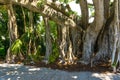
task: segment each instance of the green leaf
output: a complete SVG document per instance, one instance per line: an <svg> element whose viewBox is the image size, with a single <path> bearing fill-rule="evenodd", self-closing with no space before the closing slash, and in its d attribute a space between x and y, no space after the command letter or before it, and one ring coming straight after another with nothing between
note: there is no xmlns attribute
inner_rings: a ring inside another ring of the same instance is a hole
<svg viewBox="0 0 120 80"><path fill-rule="evenodd" d="M67 4L68 3L72 1L75 1L73 0L59 0L59 1Z"/></svg>
<svg viewBox="0 0 120 80"><path fill-rule="evenodd" d="M11 49L11 50L14 54L18 54L20 52L22 45L22 41L19 39L17 39L12 45L10 49Z"/></svg>

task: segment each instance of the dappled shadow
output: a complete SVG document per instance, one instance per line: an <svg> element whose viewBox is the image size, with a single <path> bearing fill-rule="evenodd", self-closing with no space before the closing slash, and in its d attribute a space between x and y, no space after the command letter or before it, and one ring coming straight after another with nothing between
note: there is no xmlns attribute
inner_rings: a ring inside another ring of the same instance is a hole
<svg viewBox="0 0 120 80"><path fill-rule="evenodd" d="M95 77L100 79L101 80L119 80L120 78L120 74L118 73L119 74L107 73L94 73L90 76L94 78Z"/></svg>
<svg viewBox="0 0 120 80"><path fill-rule="evenodd" d="M0 65L0 80L2 79L5 80L29 80L27 79L32 80L36 79L32 76L36 76L36 74L40 73L44 73L42 71L46 71L44 70L45 69L41 70L41 68L36 68L32 66L25 66L21 65L9 64L11 65L3 64L5 65Z"/></svg>
<svg viewBox="0 0 120 80"><path fill-rule="evenodd" d="M0 65L0 80L59 80L57 79L62 80L119 80L120 78L120 73L115 74L113 73L105 72L107 73L102 73L90 72L84 71L76 72L72 72L62 71L57 69L45 68L38 68L31 66L15 65L14 64L10 66L11 65L6 64L6 65L1 64L3 65Z"/></svg>

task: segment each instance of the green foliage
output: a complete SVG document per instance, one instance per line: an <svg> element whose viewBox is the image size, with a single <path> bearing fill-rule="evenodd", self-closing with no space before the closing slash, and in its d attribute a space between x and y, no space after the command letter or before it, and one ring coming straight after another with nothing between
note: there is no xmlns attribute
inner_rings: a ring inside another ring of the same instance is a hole
<svg viewBox="0 0 120 80"><path fill-rule="evenodd" d="M41 51L41 47L40 44L37 48L37 49L36 53L28 55L27 56L28 61L31 61L32 58L32 61L37 62L41 61L41 59L42 61L44 57L42 57L44 56L40 54L43 53Z"/></svg>
<svg viewBox="0 0 120 80"><path fill-rule="evenodd" d="M70 10L72 11L66 12L70 15L69 16L74 14L74 15L78 16L77 13L77 12Z"/></svg>
<svg viewBox="0 0 120 80"><path fill-rule="evenodd" d="M37 3L37 7L43 8L43 6L46 1L44 0L39 0Z"/></svg>
<svg viewBox="0 0 120 80"><path fill-rule="evenodd" d="M8 37L7 24L8 20L7 9L5 5L3 6L4 5L1 6L0 4L0 58L5 58L6 53L7 51L7 49L9 45Z"/></svg>
<svg viewBox="0 0 120 80"><path fill-rule="evenodd" d="M88 5L89 11L90 9L90 13L91 15L89 16L94 16L95 14L94 10L94 6L90 5Z"/></svg>
<svg viewBox="0 0 120 80"><path fill-rule="evenodd" d="M7 13L6 6L0 6L0 36L5 36L7 31L7 26L8 18Z"/></svg>
<svg viewBox="0 0 120 80"><path fill-rule="evenodd" d="M28 42L30 37L30 34L27 32L23 34L20 39L23 41L21 42Z"/></svg>
<svg viewBox="0 0 120 80"><path fill-rule="evenodd" d="M40 21L40 14L38 13L33 13L33 22L34 26L38 26L37 25Z"/></svg>
<svg viewBox="0 0 120 80"><path fill-rule="evenodd" d="M21 6L15 5L13 6L14 10L15 14L16 13L15 17L16 15L16 20L18 28L19 36L21 36L24 32L24 24L23 17L22 10Z"/></svg>
<svg viewBox="0 0 120 80"><path fill-rule="evenodd" d="M76 0L76 3L79 3L79 0Z"/></svg>
<svg viewBox="0 0 120 80"><path fill-rule="evenodd" d="M73 0L59 0L59 1L67 4L68 3L72 1L75 1Z"/></svg>
<svg viewBox="0 0 120 80"><path fill-rule="evenodd" d="M51 29L51 35L53 40L55 40L57 37L57 26L55 22L53 21L49 21L49 22Z"/></svg>
<svg viewBox="0 0 120 80"><path fill-rule="evenodd" d="M13 54L17 54L21 52L20 51L22 46L22 41L19 39L18 39L12 44L11 48L10 48L13 53Z"/></svg>
<svg viewBox="0 0 120 80"><path fill-rule="evenodd" d="M0 47L0 58L5 58L5 54L6 56L5 51L4 47Z"/></svg>
<svg viewBox="0 0 120 80"><path fill-rule="evenodd" d="M38 36L36 42L37 40L38 47L41 47L38 49L40 49L39 53L41 54L39 55L44 55L45 53L45 30L44 21L41 21L37 26L36 30L37 29L36 31L37 35Z"/></svg>
<svg viewBox="0 0 120 80"><path fill-rule="evenodd" d="M30 59L31 57L34 62L38 62L42 60L43 58L43 57L37 54L33 55L35 54L30 54L32 55L28 55L29 59Z"/></svg>
<svg viewBox="0 0 120 80"><path fill-rule="evenodd" d="M57 24L53 21L49 21L51 33L52 43L52 53L49 57L49 63L51 63L55 62L55 61L58 57L59 56L58 51L58 46L56 42L57 36Z"/></svg>
<svg viewBox="0 0 120 80"><path fill-rule="evenodd" d="M38 36L42 38L45 37L45 30L44 21L42 21L37 25L37 29L36 27L37 31L36 29Z"/></svg>
<svg viewBox="0 0 120 80"><path fill-rule="evenodd" d="M49 63L52 63L56 61L56 60L59 56L58 47L56 46L59 46L55 43L54 42L52 49L53 47L53 51L49 58Z"/></svg>
<svg viewBox="0 0 120 80"><path fill-rule="evenodd" d="M28 32L27 32L23 34L20 39L22 43L21 48L22 53L26 55L27 55L28 44L30 37Z"/></svg>
<svg viewBox="0 0 120 80"><path fill-rule="evenodd" d="M0 56L1 58L5 58L7 51L7 50L9 46L9 40L10 39L6 38L7 37L2 35L0 39Z"/></svg>

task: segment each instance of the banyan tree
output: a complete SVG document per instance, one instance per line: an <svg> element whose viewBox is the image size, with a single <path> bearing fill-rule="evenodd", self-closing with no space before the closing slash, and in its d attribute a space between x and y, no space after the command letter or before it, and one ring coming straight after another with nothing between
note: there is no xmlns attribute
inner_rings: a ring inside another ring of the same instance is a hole
<svg viewBox="0 0 120 80"><path fill-rule="evenodd" d="M58 48L59 54L61 58L61 61L65 63L73 63L77 60L84 64L88 64L91 63L91 64L100 60L108 61L111 60L112 65L116 65L119 59L120 55L120 28L119 24L120 16L120 0L92 0L92 3L87 2L90 0L76 0L79 5L80 5L81 15L79 16L75 14L67 3L62 3L58 2L61 0L51 0L53 1L47 0L0 0L0 5L5 5L7 6L8 16L8 25L10 41L10 47L18 38L19 40L18 33L18 27L16 21L16 15L15 11L13 7L15 5L20 6L23 8L25 8L30 11L29 14L29 24L31 28L31 32L34 33L32 13L39 13L43 18L45 24L46 38L45 36L46 46L46 51L44 60L45 58L46 62L49 58L49 57L52 52L52 39L50 34L51 32L51 27L49 21L52 21L56 23L57 31L57 38L56 43L58 44ZM10 55L12 54L12 53L10 49L9 47L7 54L6 60L13 60L15 56ZM94 12L93 12L92 16L89 16L90 12L89 11L90 6L92 7ZM89 22L90 17L94 18L93 22ZM30 44L34 44L34 40L32 43L32 41L28 43ZM19 58L21 55L23 58L22 54L19 54ZM27 47L31 48L29 45ZM70 1L68 0L63 0L66 1Z"/></svg>

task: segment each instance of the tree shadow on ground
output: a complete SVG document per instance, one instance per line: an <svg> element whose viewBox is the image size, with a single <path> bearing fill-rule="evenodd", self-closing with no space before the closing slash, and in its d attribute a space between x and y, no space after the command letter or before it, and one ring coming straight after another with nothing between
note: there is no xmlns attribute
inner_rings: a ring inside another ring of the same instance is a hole
<svg viewBox="0 0 120 80"><path fill-rule="evenodd" d="M56 69L46 68L39 67L38 69L38 67L30 66L16 65L12 64L10 65L6 64L6 66L3 64L1 64L0 67L0 80L59 80L57 79L62 80L119 80L120 78L120 73L115 74L113 73L108 72L104 73L94 72L86 71L72 72L64 71Z"/></svg>

